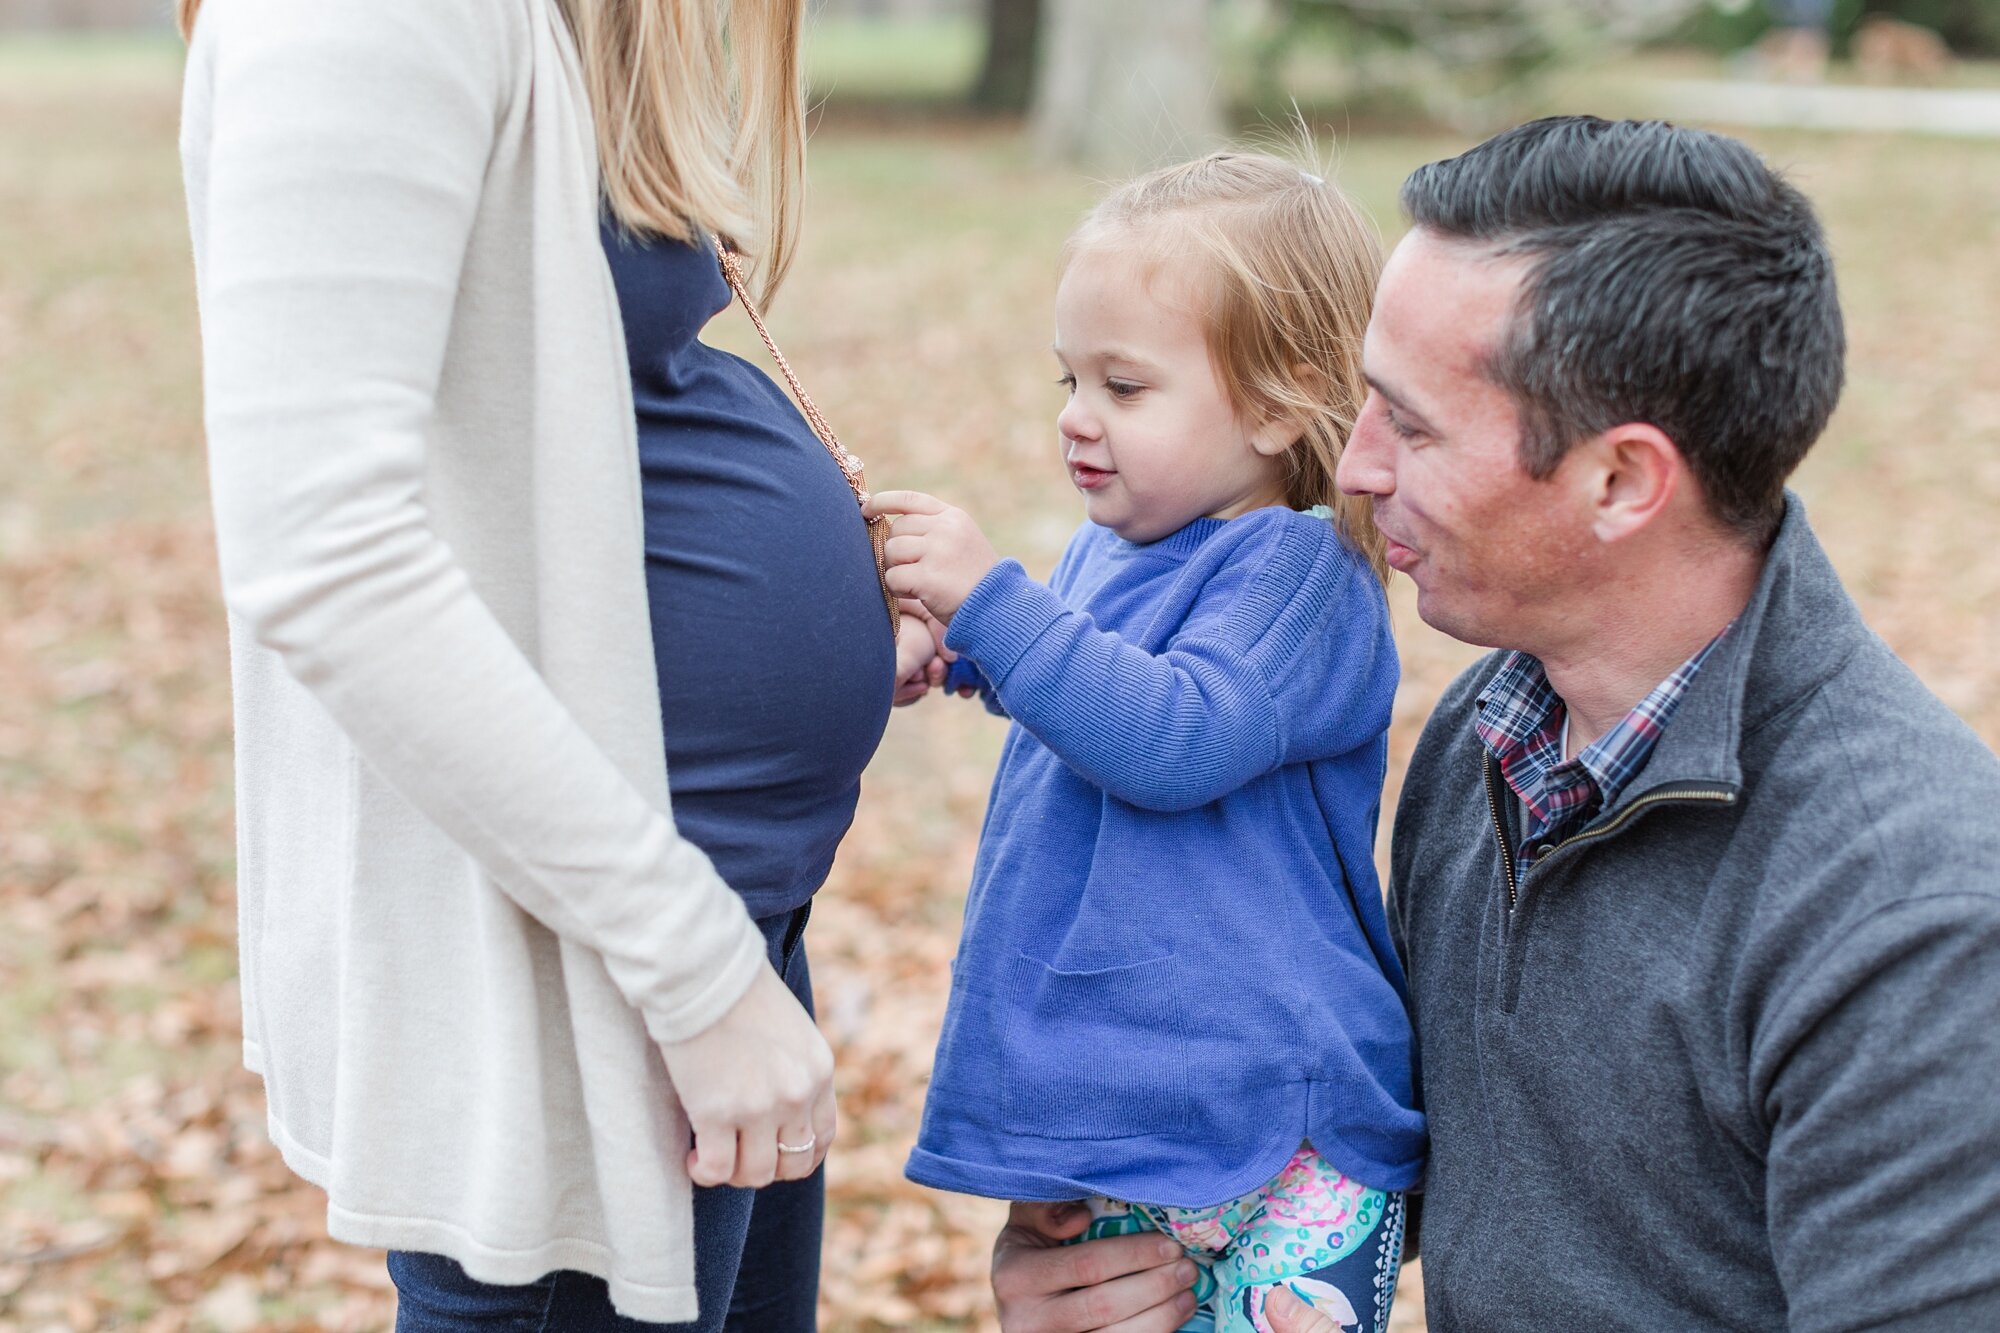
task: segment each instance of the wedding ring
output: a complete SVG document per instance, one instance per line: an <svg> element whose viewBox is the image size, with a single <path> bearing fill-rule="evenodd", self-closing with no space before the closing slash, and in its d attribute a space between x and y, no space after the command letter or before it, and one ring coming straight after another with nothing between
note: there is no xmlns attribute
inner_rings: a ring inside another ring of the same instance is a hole
<svg viewBox="0 0 2000 1333"><path fill-rule="evenodd" d="M816 1134L809 1131L808 1136L804 1143L795 1145L785 1143L781 1138L777 1144L778 1153L793 1155L811 1152L816 1145Z"/></svg>

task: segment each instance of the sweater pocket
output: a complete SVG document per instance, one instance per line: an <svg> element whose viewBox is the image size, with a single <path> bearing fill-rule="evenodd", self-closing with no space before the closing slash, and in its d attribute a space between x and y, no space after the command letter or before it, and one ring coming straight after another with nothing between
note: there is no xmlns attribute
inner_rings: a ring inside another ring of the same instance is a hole
<svg viewBox="0 0 2000 1333"><path fill-rule="evenodd" d="M1096 970L1066 971L1022 953L1014 959L1007 989L1014 1026L1004 1035L1001 1120L1010 1133L1052 1139L1101 1139L1185 1133L1191 1123L1193 1094L1187 1023L1189 1001L1182 986L1178 959L1173 954Z"/></svg>

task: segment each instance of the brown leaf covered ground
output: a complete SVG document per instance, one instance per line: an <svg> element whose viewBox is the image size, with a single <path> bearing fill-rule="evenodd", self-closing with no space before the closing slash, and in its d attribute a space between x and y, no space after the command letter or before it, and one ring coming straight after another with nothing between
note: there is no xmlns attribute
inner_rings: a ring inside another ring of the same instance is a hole
<svg viewBox="0 0 2000 1333"><path fill-rule="evenodd" d="M289 1176L264 1138L262 1093L237 1064L225 659L198 440L198 357L174 141L177 57L152 46L80 54L0 47L0 1155L0 1330L382 1329L393 1306L378 1256L325 1241L321 1197ZM1092 185L1035 168L1004 131L831 124L816 139L810 246L773 323L819 398L882 484L929 487L974 509L1003 548L1045 571L1078 514L1051 447L1058 395L1047 350L1053 254ZM1838 252L1852 336L1851 383L1841 414L1797 482L1834 557L1879 632L1991 743L2000 740L2000 345L2000 143L1758 135L1823 207ZM832 1164L823 1312L828 1329L991 1327L982 1275L998 1208L903 1183L999 725L965 704L930 700L895 717L810 936L825 1025L839 1055L844 1134ZM1396 774L1432 699L1470 655L1417 623L1404 585L1395 596L1407 674L1394 734ZM1394 232L1394 185L1411 165L1454 149L1452 140L1381 135L1344 144L1343 179ZM1414 1291L1402 1322L1420 1327Z"/></svg>

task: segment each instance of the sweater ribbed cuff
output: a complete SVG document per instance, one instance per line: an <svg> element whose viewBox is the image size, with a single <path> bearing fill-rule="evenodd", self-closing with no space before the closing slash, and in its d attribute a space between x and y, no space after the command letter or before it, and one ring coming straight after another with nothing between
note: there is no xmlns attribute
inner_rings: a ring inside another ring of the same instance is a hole
<svg viewBox="0 0 2000 1333"><path fill-rule="evenodd" d="M970 658L962 656L949 664L941 688L943 692L949 694L965 688L978 689L988 684L984 674Z"/></svg>
<svg viewBox="0 0 2000 1333"><path fill-rule="evenodd" d="M721 955L713 958L697 989L676 993L671 1005L651 996L639 1004L641 1016L650 1036L657 1044L668 1045L687 1040L715 1025L746 994L761 969L769 965L763 933L745 916L743 924L728 940Z"/></svg>
<svg viewBox="0 0 2000 1333"><path fill-rule="evenodd" d="M946 646L973 660L992 684L998 687L1035 642L1068 610L1066 604L1045 586L1029 578L1020 562L1010 558L1001 560L980 581L953 616L945 638Z"/></svg>

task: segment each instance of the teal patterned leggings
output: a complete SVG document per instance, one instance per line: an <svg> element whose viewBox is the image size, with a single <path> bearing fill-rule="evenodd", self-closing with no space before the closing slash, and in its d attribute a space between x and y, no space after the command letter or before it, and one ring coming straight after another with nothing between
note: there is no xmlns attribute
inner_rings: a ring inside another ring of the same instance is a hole
<svg viewBox="0 0 2000 1333"><path fill-rule="evenodd" d="M1386 1333L1403 1243L1404 1195L1366 1188L1335 1169L1305 1145L1272 1181L1239 1199L1203 1209L1125 1203L1102 1198L1088 1200L1094 1221L1080 1240L1157 1230L1178 1239L1200 1270L1195 1289L1200 1305L1181 1333L1272 1333L1262 1311L1267 1293L1280 1284L1335 1322L1343 1333Z"/></svg>

